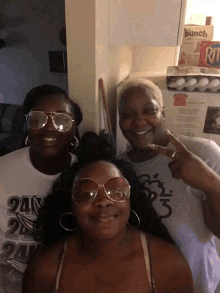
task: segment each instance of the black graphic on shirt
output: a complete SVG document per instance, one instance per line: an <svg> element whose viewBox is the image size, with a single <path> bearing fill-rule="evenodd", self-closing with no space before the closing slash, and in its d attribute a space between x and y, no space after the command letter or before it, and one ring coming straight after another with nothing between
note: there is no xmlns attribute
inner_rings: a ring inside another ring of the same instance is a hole
<svg viewBox="0 0 220 293"><path fill-rule="evenodd" d="M169 203L174 191L170 190L170 193L166 193L164 185L165 183L161 181L158 179L159 175L157 172L156 174L154 174L152 180L150 175L148 174L143 174L138 177L138 178L142 192L143 192L149 201L150 199L152 203L153 202L157 199L162 205L165 209L165 213L162 215L160 215L160 219L164 219L170 217L172 214L172 209Z"/></svg>
<svg viewBox="0 0 220 293"><path fill-rule="evenodd" d="M36 198L38 197L34 196L32 198L24 196L20 198L16 196L17 197L11 197L8 201L8 205L10 208L8 211L8 215L17 216L15 217L11 217L8 222L8 225L9 229L6 233L5 237L9 239L19 240L18 239L25 241L34 239L33 238L33 233L34 229L33 224L34 222L30 217L37 216L40 208L40 202L41 198Z"/></svg>
<svg viewBox="0 0 220 293"><path fill-rule="evenodd" d="M8 205L9 209L7 213L9 217L8 224L8 229L4 236L9 240L4 242L1 248L2 252L0 255L0 272L3 277L3 284L4 292L21 292L21 287L20 289L21 283L22 275L26 269L27 263L30 258L37 250L41 248L41 245L35 244L33 242L34 222L37 216L42 203L43 197L39 197L35 196L31 197L27 196L17 197L19 196L11 196L8 201ZM19 240L22 241L18 244L12 240Z"/></svg>

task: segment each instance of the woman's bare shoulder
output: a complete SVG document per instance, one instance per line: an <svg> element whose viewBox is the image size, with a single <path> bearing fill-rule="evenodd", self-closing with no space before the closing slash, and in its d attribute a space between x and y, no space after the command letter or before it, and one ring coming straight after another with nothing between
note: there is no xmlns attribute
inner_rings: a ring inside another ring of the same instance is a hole
<svg viewBox="0 0 220 293"><path fill-rule="evenodd" d="M23 293L28 293L51 292L53 291L56 279L56 275L59 263L63 252L63 246L65 242L61 241L49 247L45 247L31 259L24 274L23 283Z"/></svg>
<svg viewBox="0 0 220 293"><path fill-rule="evenodd" d="M153 255L155 262L159 262L168 260L170 264L173 260L176 264L188 267L188 264L181 252L179 248L175 245L167 241L153 235L148 235L147 238L150 249ZM167 262L166 264L166 269L167 267Z"/></svg>
<svg viewBox="0 0 220 293"><path fill-rule="evenodd" d="M158 289L161 288L166 288L170 290L180 290L177 292L189 293L193 292L193 281L190 267L188 263L183 255L177 246L157 237L151 235L147 237L151 256L152 259L153 273Z"/></svg>
<svg viewBox="0 0 220 293"><path fill-rule="evenodd" d="M65 241L66 240L61 240L63 241L59 241L49 246L43 246L41 250L33 256L33 257L30 262L30 263L39 262L44 262L47 260L48 260L52 261L53 259L57 258L60 253L63 249Z"/></svg>

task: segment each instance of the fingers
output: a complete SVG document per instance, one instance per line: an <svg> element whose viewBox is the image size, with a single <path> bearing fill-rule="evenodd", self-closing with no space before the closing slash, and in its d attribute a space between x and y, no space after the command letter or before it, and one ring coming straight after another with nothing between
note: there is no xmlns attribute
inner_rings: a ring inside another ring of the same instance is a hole
<svg viewBox="0 0 220 293"><path fill-rule="evenodd" d="M175 169L172 173L171 171L172 175L173 178L178 180L179 178L180 180L181 172L181 171L176 169L176 171Z"/></svg>
<svg viewBox="0 0 220 293"><path fill-rule="evenodd" d="M175 147L176 151L181 151L179 152L186 150L185 146L168 130L165 130L165 132L170 141L173 145Z"/></svg>
<svg viewBox="0 0 220 293"><path fill-rule="evenodd" d="M184 155L182 154L188 153L188 151L186 147L168 130L165 130L165 132L170 141L173 145L175 148L175 150L170 149L168 148L153 144L148 144L148 146L156 152L167 156L168 157L174 160L175 160L178 158L180 158L180 154Z"/></svg>
<svg viewBox="0 0 220 293"><path fill-rule="evenodd" d="M174 161L176 160L173 161L168 164L170 170L172 174L172 177L176 179L180 179L182 172L181 166L179 165L178 161Z"/></svg>
<svg viewBox="0 0 220 293"><path fill-rule="evenodd" d="M158 145L151 144L148 144L148 146L156 152L167 156L168 157L172 159L175 159L175 156L176 152L174 150L166 148L167 147L163 147Z"/></svg>

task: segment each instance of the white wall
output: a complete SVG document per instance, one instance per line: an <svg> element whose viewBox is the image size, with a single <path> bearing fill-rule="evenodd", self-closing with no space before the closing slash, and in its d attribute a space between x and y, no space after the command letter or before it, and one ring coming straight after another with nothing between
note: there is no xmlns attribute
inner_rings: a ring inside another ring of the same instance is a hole
<svg viewBox="0 0 220 293"><path fill-rule="evenodd" d="M139 46L133 46L133 73L142 72L156 72L161 74L162 75L166 75L168 66L173 66L177 65L179 48L178 46L174 47L167 47L147 46L143 46L137 45Z"/></svg>
<svg viewBox="0 0 220 293"><path fill-rule="evenodd" d="M108 104L112 123L113 132L115 133L116 127L116 95L117 97L116 86L117 84L131 73L132 67L132 46L117 46L109 45L109 5L108 1L102 0L97 0L96 3L96 80L97 80L96 84L98 85L98 79L103 77L106 92L108 100ZM102 95L99 91L99 100L102 100Z"/></svg>
<svg viewBox="0 0 220 293"><path fill-rule="evenodd" d="M98 87L98 82L99 78L103 78L107 95L114 132L116 128L116 85L129 74L142 71L157 71L161 74L165 74L167 66L176 65L176 58L178 47L166 47L123 45L117 46L109 45L109 12L111 2L106 0L90 0L89 2L85 0L74 2L71 0L66 0L67 49L68 65L69 94L72 99L79 103L82 109L84 116L83 122L80 126L81 133L90 130L99 132L100 128L99 122L100 114L100 109L99 104L101 97ZM160 26L160 19L158 19L158 26Z"/></svg>
<svg viewBox="0 0 220 293"><path fill-rule="evenodd" d="M220 20L219 16L220 8L220 1L218 0L188 0L188 2L186 12L186 24L192 24L203 25L205 24L205 20L207 16L212 16L213 18L214 32L213 41L220 41Z"/></svg>
<svg viewBox="0 0 220 293"><path fill-rule="evenodd" d="M66 0L66 17L67 39L68 74L69 94L70 98L79 104L83 112L84 119L80 126L79 130L83 131L84 127L88 130L97 130L98 124L98 103L96 89L95 62L95 0L85 1L78 1Z"/></svg>
<svg viewBox="0 0 220 293"><path fill-rule="evenodd" d="M116 86L118 82L122 80L130 71L132 63L132 49L128 46L108 46L109 5L109 1L103 0L96 0L74 2L71 0L66 0L66 15L67 37L68 76L69 86L69 92L70 98L79 103L82 109L84 117L82 124L80 126L80 132L83 133L86 131L100 131L100 102L101 96L98 85L99 78L103 78L110 108L113 125L113 130L115 127L115 116Z"/></svg>

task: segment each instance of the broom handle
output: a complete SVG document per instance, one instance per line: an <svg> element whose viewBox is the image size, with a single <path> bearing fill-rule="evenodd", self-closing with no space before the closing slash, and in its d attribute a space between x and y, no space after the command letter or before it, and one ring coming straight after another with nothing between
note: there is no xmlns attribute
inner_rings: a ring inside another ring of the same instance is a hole
<svg viewBox="0 0 220 293"><path fill-rule="evenodd" d="M112 130L110 117L108 108L106 96L104 84L103 78L100 78L99 81L99 87L101 88L103 99L104 109L105 107L107 118L107 122L110 134L112 137Z"/></svg>

